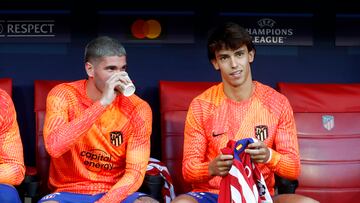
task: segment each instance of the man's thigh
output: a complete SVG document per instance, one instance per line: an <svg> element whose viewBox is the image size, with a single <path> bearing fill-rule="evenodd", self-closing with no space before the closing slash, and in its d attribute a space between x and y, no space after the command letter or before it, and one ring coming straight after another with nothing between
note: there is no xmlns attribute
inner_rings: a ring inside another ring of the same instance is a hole
<svg viewBox="0 0 360 203"><path fill-rule="evenodd" d="M55 192L57 193L52 193L45 196L41 199L40 199L38 203L52 203L56 202L61 203L72 203L76 202L89 203L93 203L102 197L105 193L95 194L96 195L83 194L64 192ZM122 203L132 203L137 199L140 197L147 196L145 193L135 192L123 200Z"/></svg>
<svg viewBox="0 0 360 203"><path fill-rule="evenodd" d="M93 203L102 197L105 193L96 194L96 195L83 194L66 192L56 192L47 195L40 199L38 203L58 202L61 203L72 203L76 202L89 203Z"/></svg>
<svg viewBox="0 0 360 203"><path fill-rule="evenodd" d="M18 193L14 186L6 184L0 184L0 202L3 203L21 203L21 201Z"/></svg>
<svg viewBox="0 0 360 203"><path fill-rule="evenodd" d="M185 194L184 194L177 197L175 199L173 202L178 203L182 202L193 203L217 203L218 201L218 195L213 193L203 192L190 192Z"/></svg>

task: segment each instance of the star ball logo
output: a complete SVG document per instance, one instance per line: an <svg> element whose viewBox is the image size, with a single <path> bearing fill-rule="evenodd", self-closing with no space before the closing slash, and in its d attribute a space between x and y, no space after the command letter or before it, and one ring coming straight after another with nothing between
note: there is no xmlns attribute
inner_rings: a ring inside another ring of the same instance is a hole
<svg viewBox="0 0 360 203"><path fill-rule="evenodd" d="M246 29L253 38L253 43L260 44L282 44L286 43L287 38L292 36L295 34L295 30L291 28L283 27L276 27L275 25L277 24L275 20L268 18L263 18L257 21L257 23L258 27L251 27Z"/></svg>
<svg viewBox="0 0 360 203"><path fill-rule="evenodd" d="M134 38L139 39L154 39L158 38L161 34L162 28L160 23L159 22L159 21L152 19L148 20L138 19L139 20L135 20L131 25L131 33Z"/></svg>

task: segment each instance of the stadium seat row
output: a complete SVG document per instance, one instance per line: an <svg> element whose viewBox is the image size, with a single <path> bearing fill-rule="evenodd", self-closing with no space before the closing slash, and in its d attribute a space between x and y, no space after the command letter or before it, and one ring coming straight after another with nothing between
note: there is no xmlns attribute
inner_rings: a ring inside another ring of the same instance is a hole
<svg viewBox="0 0 360 203"><path fill-rule="evenodd" d="M288 98L293 109L298 133L301 163L302 168L296 193L311 197L321 202L333 203L356 202L357 197L360 193L360 147L360 100L360 84L315 84L287 83L279 82L278 91L282 93ZM176 194L184 193L191 190L191 186L183 181L181 170L184 125L188 106L193 98L215 83L211 82L194 82L160 81L159 85L160 97L161 125L162 153L162 161L167 165L172 177ZM34 109L36 122L36 168L27 167L27 176L38 176L37 195L42 195L49 192L47 185L49 158L44 146L42 131L45 114L46 97L51 88L65 81L36 80L34 84ZM5 89L11 96L12 88L12 80L4 77L0 82L0 88Z"/></svg>

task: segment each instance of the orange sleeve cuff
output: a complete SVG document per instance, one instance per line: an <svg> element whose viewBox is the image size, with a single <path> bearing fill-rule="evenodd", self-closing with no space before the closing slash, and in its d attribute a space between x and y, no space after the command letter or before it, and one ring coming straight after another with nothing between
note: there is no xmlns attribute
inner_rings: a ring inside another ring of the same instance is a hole
<svg viewBox="0 0 360 203"><path fill-rule="evenodd" d="M280 160L281 156L281 154L272 149L270 149L270 158L268 162L266 164L270 169L274 169L277 165Z"/></svg>

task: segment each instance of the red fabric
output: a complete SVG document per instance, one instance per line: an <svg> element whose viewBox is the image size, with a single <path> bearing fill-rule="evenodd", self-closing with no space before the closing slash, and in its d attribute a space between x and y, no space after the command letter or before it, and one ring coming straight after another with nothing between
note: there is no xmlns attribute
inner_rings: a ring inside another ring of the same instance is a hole
<svg viewBox="0 0 360 203"><path fill-rule="evenodd" d="M252 203L257 202L259 203L272 202L272 199L266 186L266 184L262 175L257 167L258 166L251 161L250 155L244 152L248 144L255 142L257 141L253 138L246 138L236 142L232 140L228 142L226 147L221 150L223 154L229 154L234 156L233 163L228 175L222 178L220 186L220 191L218 201L220 203L235 203L239 202L246 203Z"/></svg>
<svg viewBox="0 0 360 203"><path fill-rule="evenodd" d="M0 81L0 88L4 90L11 98L12 95L12 79L10 78L1 78Z"/></svg>
<svg viewBox="0 0 360 203"><path fill-rule="evenodd" d="M360 112L360 83L348 84L309 84L293 83L289 83L279 82L278 85L279 91L287 97L295 113L296 112Z"/></svg>

